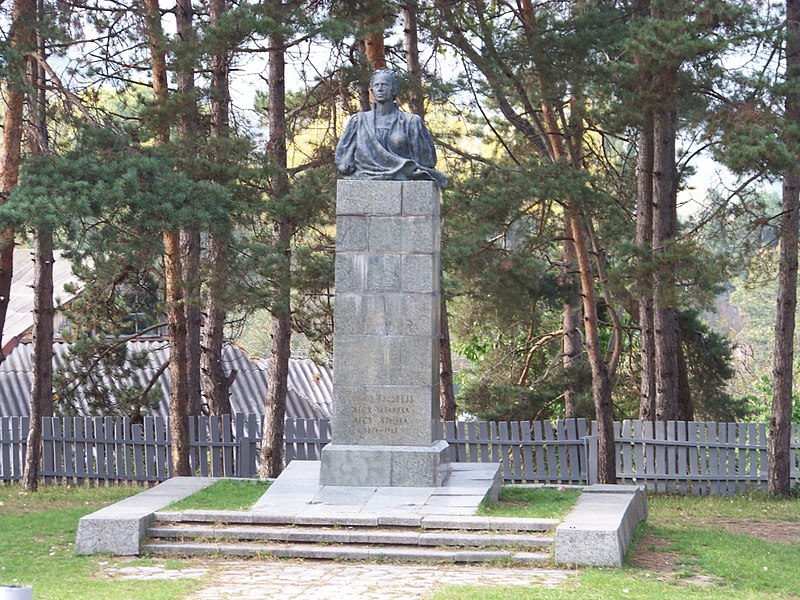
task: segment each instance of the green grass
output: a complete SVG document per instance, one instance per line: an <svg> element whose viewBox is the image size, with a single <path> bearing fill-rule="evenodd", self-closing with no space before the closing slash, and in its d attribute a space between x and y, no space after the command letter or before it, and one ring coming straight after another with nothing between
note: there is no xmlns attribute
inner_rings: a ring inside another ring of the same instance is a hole
<svg viewBox="0 0 800 600"><path fill-rule="evenodd" d="M767 599L798 598L800 594L797 583L800 570L800 540L787 542L767 541L752 535L726 531L726 523L747 524L754 533L768 526L780 529L783 524L795 526L800 520L800 503L798 499L774 501L759 495L728 498L720 497L684 497L650 496L649 501L650 514L648 521L640 526L628 554L628 562L647 553L659 562L669 564L669 568L655 570L630 566L620 569L576 568L574 581L560 589L522 588L518 587L488 588L448 586L435 596L436 600L558 599L643 598L661 599L684 598L711 599Z"/></svg>
<svg viewBox="0 0 800 600"><path fill-rule="evenodd" d="M247 510L262 496L269 486L270 482L250 480L223 479L185 498L166 507L166 510Z"/></svg>
<svg viewBox="0 0 800 600"><path fill-rule="evenodd" d="M101 556L78 557L73 552L78 519L102 507L144 490L137 487L86 487L43 486L38 493L25 493L19 485L0 486L0 585L32 585L36 600L84 599L89 600L123 600L133 598L140 600L173 599L183 597L199 586L198 580L161 581L157 580L138 580L124 581L106 578L102 571L104 566L143 564L155 565L165 563L138 559L130 560ZM179 563L164 564L166 568L178 568Z"/></svg>
<svg viewBox="0 0 800 600"><path fill-rule="evenodd" d="M478 514L485 516L531 518L547 518L562 519L574 505L580 494L579 490L551 488L528 488L509 486L503 486L501 490L499 503L488 501L484 502L479 509Z"/></svg>

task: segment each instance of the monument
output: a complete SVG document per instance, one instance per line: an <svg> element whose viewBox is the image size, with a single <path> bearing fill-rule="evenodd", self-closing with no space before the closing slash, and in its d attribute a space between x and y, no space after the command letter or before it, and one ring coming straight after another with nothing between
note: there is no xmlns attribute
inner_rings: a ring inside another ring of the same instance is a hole
<svg viewBox="0 0 800 600"><path fill-rule="evenodd" d="M370 87L375 101L373 110L351 116L336 151L336 163L346 179L338 181L334 342L334 403L331 443L322 451L320 481L322 486L439 487L449 475L448 444L439 437L438 347L440 320L440 233L439 188L447 183L446 175L435 170L436 156L432 137L419 116L400 111L395 102L399 83L393 71L379 70L373 75Z"/></svg>

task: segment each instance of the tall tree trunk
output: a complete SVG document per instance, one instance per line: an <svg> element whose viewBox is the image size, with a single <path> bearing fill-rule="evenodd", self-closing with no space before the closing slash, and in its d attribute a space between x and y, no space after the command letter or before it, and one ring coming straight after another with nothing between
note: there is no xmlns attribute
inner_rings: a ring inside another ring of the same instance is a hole
<svg viewBox="0 0 800 600"><path fill-rule="evenodd" d="M598 449L598 483L616 484L616 451L613 428L613 406L611 397L613 386L603 354L600 342L593 270L586 241L587 237L579 212L573 207L569 207L569 215L571 228L580 275L583 304L585 340L587 355L592 374L593 399L597 423Z"/></svg>
<svg viewBox="0 0 800 600"><path fill-rule="evenodd" d="M447 303L444 293L442 293L440 309L441 311L441 324L439 346L439 382L440 416L443 421L455 421L457 408L454 391L453 381L452 358L449 329L449 323L447 311Z"/></svg>
<svg viewBox="0 0 800 600"><path fill-rule="evenodd" d="M422 83L422 67L419 56L417 16L418 0L405 0L403 6L404 36L404 47L406 55L406 66L412 81L411 87L407 93L409 106L412 112L421 116L425 113Z"/></svg>
<svg viewBox="0 0 800 600"><path fill-rule="evenodd" d="M638 288L638 304L640 335L640 356L641 364L640 395L640 418L644 421L654 421L656 414L656 401L655 346L652 277L639 277ZM637 188L636 243L642 257L649 255L652 248L653 220L653 162L654 150L653 113L649 110L645 112L644 121L640 129L637 168Z"/></svg>
<svg viewBox="0 0 800 600"><path fill-rule="evenodd" d="M189 458L190 445L188 423L188 381L186 335L186 319L184 303L180 232L176 230L163 231L165 280L168 332L170 347L170 374L169 409L172 465L174 476L191 476ZM161 114L157 115L156 143L169 144L169 122L162 112L168 96L167 75L160 10L157 0L144 0L148 30L148 43L150 48L154 96L157 107L161 109Z"/></svg>
<svg viewBox="0 0 800 600"><path fill-rule="evenodd" d="M374 10L375 12L366 19L365 25L368 32L365 36L364 40L366 57L371 70L381 69L386 67L384 37L385 33L383 27L376 29L376 26L381 25L384 18L383 6L383 2L376 2Z"/></svg>
<svg viewBox="0 0 800 600"><path fill-rule="evenodd" d="M201 250L200 232L194 229L186 229L181 232L183 252L181 258L184 278L186 323L188 414L194 416L202 413L200 352L201 324L200 260ZM195 92L194 69L194 46L196 38L193 28L193 10L191 0L177 0L175 8L176 18L176 30L182 46L176 65L176 77L181 135L183 139L184 150L191 156L195 154L200 128Z"/></svg>
<svg viewBox="0 0 800 600"><path fill-rule="evenodd" d="M188 415L195 416L203 414L201 386L201 326L202 318L200 306L201 302L201 280L200 271L201 239L200 232L194 229L184 229L181 234L183 273L185 292L186 347L187 369L187 407Z"/></svg>
<svg viewBox="0 0 800 600"><path fill-rule="evenodd" d="M265 477L277 477L283 469L283 438L288 386L288 368L290 356L291 326L291 307L290 302L291 280L291 247L292 223L285 209L279 209L272 223L273 244L280 258L275 268L276 288L272 306L270 360L268 371L268 390L265 406L261 451L260 476ZM268 82L269 114L269 139L267 149L268 160L273 169L271 192L273 202L283 202L289 190L287 166L285 97L285 74L284 37L274 34L268 38L269 54Z"/></svg>
<svg viewBox="0 0 800 600"><path fill-rule="evenodd" d="M35 228L34 259L35 263L34 282L34 293L32 367L32 380L29 410L30 423L26 446L27 450L23 479L23 488L35 492L38 488L39 465L41 456L41 436L42 418L53 414L52 372L53 350L53 322L54 318L53 295L53 232L49 223L40 223ZM31 153L40 157L48 153L48 137L46 117L46 75L42 66L32 58L29 62L30 81L34 82L34 95L30 104L30 116L36 132L31 139ZM38 0L37 5L38 20L42 18L44 0ZM39 51L44 58L44 40L39 36Z"/></svg>
<svg viewBox="0 0 800 600"><path fill-rule="evenodd" d="M406 66L411 79L411 88L408 92L408 101L411 112L424 118L425 114L424 97L422 91L422 67L419 57L417 16L418 6L417 0L406 0L402 7L404 26L404 47L406 55ZM440 415L443 421L451 421L456 419L456 405L453 382L452 356L446 298L444 289L440 288L440 327L439 350L439 387ZM440 283L442 279L440 270Z"/></svg>
<svg viewBox="0 0 800 600"><path fill-rule="evenodd" d="M653 295L656 387L655 418L662 421L676 420L678 410L678 336L677 313L674 297L674 270L668 258L669 248L676 231L677 172L675 158L676 120L675 100L671 92L666 92L662 98L663 106L655 113L654 130L654 191L655 205L653 215L653 233L652 246L654 254L659 256L658 265L654 272ZM665 78L661 91L671 89L670 82L674 81L674 73Z"/></svg>
<svg viewBox="0 0 800 600"><path fill-rule="evenodd" d="M203 341L201 345L201 373L210 414L217 415L231 414L229 390L234 372L230 377L226 376L223 366L224 331L226 312L223 307L225 290L228 286L228 236L220 232L213 232L208 237L208 259L210 271L205 309L206 316ZM226 140L230 137L229 120L230 91L229 86L229 51L226 43L221 43L220 47L213 53L211 69L211 91L212 135L219 140ZM216 25L227 10L227 0L213 0L210 7L212 24ZM222 184L227 182L217 181Z"/></svg>
<svg viewBox="0 0 800 600"><path fill-rule="evenodd" d="M581 318L582 312L580 296L580 289L579 285L572 289L564 302L562 320L563 333L562 342L562 365L568 373L579 365L583 345L581 333ZM563 247L563 275L568 282L574 282L574 273L578 270L574 244L572 240L572 233L569 219L565 219L565 225ZM575 402L576 391L573 384L568 384L564 390L564 398L565 418L575 418L577 414L577 408Z"/></svg>
<svg viewBox="0 0 800 600"><path fill-rule="evenodd" d="M791 491L790 468L791 444L791 426L795 319L797 299L798 249L798 225L800 221L800 173L795 168L784 174L782 197L781 226L779 260L779 285L777 301L773 366L773 390L768 449L768 492L775 496L787 496ZM800 126L800 36L800 0L786 0L786 86L784 138L794 157L794 166L800 159L800 145L796 137L796 128Z"/></svg>
<svg viewBox="0 0 800 600"><path fill-rule="evenodd" d="M694 420L693 404L691 393L691 388L689 382L689 374L680 327L679 327L678 350L678 355L677 359L678 365L678 409L676 419L682 421L690 421Z"/></svg>
<svg viewBox="0 0 800 600"><path fill-rule="evenodd" d="M4 203L17 184L21 157L21 143L24 124L23 117L25 94L25 80L26 64L24 60L9 62L9 74L6 80L4 96L5 104L0 162L0 204ZM8 44L19 57L34 46L33 25L35 9L35 0L15 0L12 10L10 30L8 36ZM13 272L14 231L3 227L0 231L0 363L4 357L2 351L3 334L9 301Z"/></svg>
<svg viewBox="0 0 800 600"><path fill-rule="evenodd" d="M359 14L363 16L361 27L363 38L359 43L363 52L364 62L361 66L367 70L359 91L359 98L362 111L367 111L371 109L371 102L369 88L370 75L373 71L386 67L384 38L385 34L382 25L387 7L382 0L364 0L359 7Z"/></svg>

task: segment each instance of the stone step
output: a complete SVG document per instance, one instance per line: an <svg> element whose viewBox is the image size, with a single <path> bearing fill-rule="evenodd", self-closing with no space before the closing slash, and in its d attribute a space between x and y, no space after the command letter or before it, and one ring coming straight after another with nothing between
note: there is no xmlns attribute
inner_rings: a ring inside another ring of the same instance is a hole
<svg viewBox="0 0 800 600"><path fill-rule="evenodd" d="M423 515L408 516L399 514L390 515L344 514L338 516L324 515L303 515L248 511L226 511L188 510L186 511L158 511L153 515L155 522L206 523L224 523L234 525L312 525L342 527L405 527L426 530L458 530L508 532L551 532L558 526L559 521L554 519L526 519L499 517Z"/></svg>
<svg viewBox="0 0 800 600"><path fill-rule="evenodd" d="M148 529L148 538L187 540L196 539L214 540L269 541L295 543L356 544L407 545L430 547L436 546L459 547L478 547L549 548L554 542L554 537L525 533L496 533L492 531L481 533L472 533L449 531L437 531L402 528L387 529L375 528L333 528L261 525L238 526L234 525L217 525L211 526L188 523L176 523L167 525L155 525Z"/></svg>
<svg viewBox="0 0 800 600"><path fill-rule="evenodd" d="M527 552L507 550L472 550L442 549L411 547L343 545L344 546L325 545L260 544L254 543L223 544L219 543L151 543L142 546L142 552L152 555L167 556L213 556L263 558L280 558L365 561L384 560L407 562L466 563L497 562L509 562L521 565L539 564L549 562L551 558L550 552Z"/></svg>

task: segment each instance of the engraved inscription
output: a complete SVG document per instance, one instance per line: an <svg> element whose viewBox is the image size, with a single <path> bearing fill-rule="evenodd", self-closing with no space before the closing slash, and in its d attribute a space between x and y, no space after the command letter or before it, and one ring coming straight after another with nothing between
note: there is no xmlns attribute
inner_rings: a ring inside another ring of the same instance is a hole
<svg viewBox="0 0 800 600"><path fill-rule="evenodd" d="M412 396L407 394L370 394L368 395L358 395L351 397L354 422L361 427L364 434L375 435L396 434L400 432L403 427L408 425L411 412L414 401Z"/></svg>

